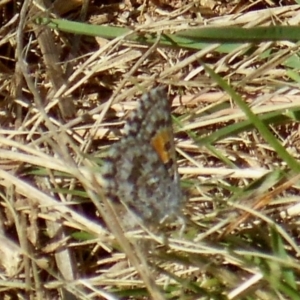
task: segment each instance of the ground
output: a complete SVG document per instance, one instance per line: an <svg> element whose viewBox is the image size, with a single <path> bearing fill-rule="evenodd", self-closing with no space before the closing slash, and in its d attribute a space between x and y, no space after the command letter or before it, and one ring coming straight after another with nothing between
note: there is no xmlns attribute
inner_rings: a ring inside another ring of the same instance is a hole
<svg viewBox="0 0 300 300"><path fill-rule="evenodd" d="M299 299L298 223L299 180L299 59L297 38L291 36L298 30L300 5L295 1L77 1L55 1L51 4L26 0L22 1L4 1L1 5L1 121L1 196L0 200L1 226L0 264L2 272L1 299ZM178 215L183 216L152 227L140 222L132 229L125 229L116 204L105 196L100 170L109 149L122 138L124 125L140 96L158 86L164 86L171 106L178 170L185 201ZM215 40L201 40L194 29L214 27L219 35ZM254 31L242 31L242 38L229 27L254 28L265 26L272 29L262 36ZM287 35L282 27L274 28L279 25L288 28Z"/></svg>

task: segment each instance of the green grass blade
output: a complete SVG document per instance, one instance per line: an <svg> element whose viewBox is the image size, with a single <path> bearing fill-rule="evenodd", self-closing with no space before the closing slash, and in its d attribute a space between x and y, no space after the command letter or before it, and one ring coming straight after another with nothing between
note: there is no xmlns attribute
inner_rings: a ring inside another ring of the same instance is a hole
<svg viewBox="0 0 300 300"><path fill-rule="evenodd" d="M219 129L208 136L203 138L197 139L197 142L201 144L210 144L225 138L229 136L233 136L245 131L253 129L255 127L250 120L246 120L240 122L229 125L223 128ZM283 109L269 113L264 114L259 116L260 120L266 125L271 124L281 124L296 118L293 116L299 116L300 112L300 108L293 108L288 110Z"/></svg>
<svg viewBox="0 0 300 300"><path fill-rule="evenodd" d="M75 34L79 34L89 36L97 36L108 39L113 39L121 36L128 35L126 38L126 41L137 42L144 44L155 44L157 37L156 33L151 34L135 33L132 29L118 27L108 26L94 25L71 21L67 20L59 19L37 18L36 22L41 25L45 25L53 29L57 29L58 30ZM202 49L208 46L210 43L202 43L193 40L189 38L181 37L174 35L170 35L162 34L159 44L162 46L173 47L178 47L196 49Z"/></svg>
<svg viewBox="0 0 300 300"><path fill-rule="evenodd" d="M271 237L273 250L279 258L286 259L288 260L289 258L286 252L285 247L280 235L279 234L276 230L276 228L271 228ZM290 269L292 268L282 268L282 270L281 271L285 281L290 287L296 290L297 289L297 285L295 279L294 272Z"/></svg>
<svg viewBox="0 0 300 300"><path fill-rule="evenodd" d="M271 27L243 28L230 27L192 29L174 34L162 34L159 42L160 46L185 48L194 49L202 49L213 43L227 43L218 48L218 52L229 52L242 44L239 43L250 42L274 41L283 40L300 40L300 27L296 26L275 26ZM61 19L37 18L36 23L41 25L45 25L51 28L70 33L91 36L99 36L107 39L111 39L125 35L128 35L125 40L133 42L138 42L144 44L151 44L155 43L157 37L157 33L138 33L134 32L130 29L112 26L105 26L88 24Z"/></svg>
<svg viewBox="0 0 300 300"><path fill-rule="evenodd" d="M200 41L219 42L245 42L254 43L269 41L282 41L280 40L299 41L300 39L300 26L266 26L251 28L244 28L228 26L223 27L207 27L187 30L177 33L178 36L182 36L188 38Z"/></svg>
<svg viewBox="0 0 300 300"><path fill-rule="evenodd" d="M214 71L204 64L203 63L204 68L209 74L232 98L245 114L248 118L261 134L264 139L270 144L277 153L287 164L291 169L296 172L300 172L300 166L298 162L293 158L272 134L269 129L259 117L253 113L251 109L248 106L236 92L218 75Z"/></svg>

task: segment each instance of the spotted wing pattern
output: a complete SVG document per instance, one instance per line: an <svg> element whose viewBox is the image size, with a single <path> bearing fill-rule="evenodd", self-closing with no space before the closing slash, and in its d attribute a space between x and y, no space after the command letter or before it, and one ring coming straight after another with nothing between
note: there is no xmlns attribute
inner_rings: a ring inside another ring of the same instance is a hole
<svg viewBox="0 0 300 300"><path fill-rule="evenodd" d="M104 161L102 172L104 190L107 197L113 201L122 202L142 220L146 223L155 224L162 222L167 218L174 215L179 211L182 202L182 198L176 161L170 107L166 92L163 87L159 87L143 95L139 101L137 109L131 113L124 128L124 135L119 142L115 143L110 149Z"/></svg>

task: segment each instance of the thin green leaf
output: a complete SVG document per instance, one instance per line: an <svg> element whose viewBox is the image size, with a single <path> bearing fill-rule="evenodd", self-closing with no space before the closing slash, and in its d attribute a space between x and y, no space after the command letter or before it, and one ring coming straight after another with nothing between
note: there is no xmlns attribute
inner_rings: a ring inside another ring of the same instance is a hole
<svg viewBox="0 0 300 300"><path fill-rule="evenodd" d="M44 25L54 29L75 34L79 34L89 36L97 36L108 39L113 39L124 35L124 39L129 42L136 42L144 44L152 44L156 42L157 37L156 33L151 34L149 33L135 32L130 29L118 27L108 26L94 25L71 21L67 20L59 19L38 18L36 21L37 24ZM211 43L195 41L195 40L187 37L179 36L175 34L161 34L159 45L161 46L170 47L184 48L195 49L203 49L210 45ZM235 44L228 44L220 46L217 48L219 52L223 52L228 53L241 45L233 43Z"/></svg>
<svg viewBox="0 0 300 300"><path fill-rule="evenodd" d="M211 69L203 63L204 68L215 81L229 94L239 107L240 107L247 117L257 129L261 134L264 139L270 144L277 153L287 164L292 170L298 173L300 172L300 165L286 150L273 135L268 128L257 115L255 115L245 102L242 99L224 80Z"/></svg>
<svg viewBox="0 0 300 300"><path fill-rule="evenodd" d="M218 42L243 42L256 43L268 41L282 41L280 40L299 41L300 39L300 26L266 26L250 28L244 28L228 26L223 27L206 27L194 29L187 30L177 33L177 35L187 38L191 38L195 40L201 41Z"/></svg>

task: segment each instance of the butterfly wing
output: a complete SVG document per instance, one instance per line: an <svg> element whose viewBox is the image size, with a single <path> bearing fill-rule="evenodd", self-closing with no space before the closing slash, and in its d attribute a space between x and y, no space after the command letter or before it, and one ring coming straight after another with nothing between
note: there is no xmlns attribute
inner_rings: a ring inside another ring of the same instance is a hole
<svg viewBox="0 0 300 300"><path fill-rule="evenodd" d="M124 138L119 142L112 146L106 159L103 169L104 185L106 196L116 202L123 201L123 203L146 223L158 223L167 216L176 214L181 204L181 194L177 184L170 177L164 165L162 164L158 155L153 149L151 145L130 137Z"/></svg>
<svg viewBox="0 0 300 300"><path fill-rule="evenodd" d="M178 170L176 160L171 114L170 110L170 106L165 87L158 87L143 95L139 101L137 109L130 115L124 128L124 136L131 137L150 143L159 156L161 161L165 166L171 178L175 181L179 182Z"/></svg>
<svg viewBox="0 0 300 300"><path fill-rule="evenodd" d="M173 215L177 212L181 204L181 192L176 164L172 125L169 102L164 88L159 87L150 91L148 94L144 94L139 102L136 110L131 113L124 128L124 135L119 142L115 143L110 149L104 161L102 170L103 186L107 197L118 202L122 202L146 223L157 223L166 218L166 216Z"/></svg>

